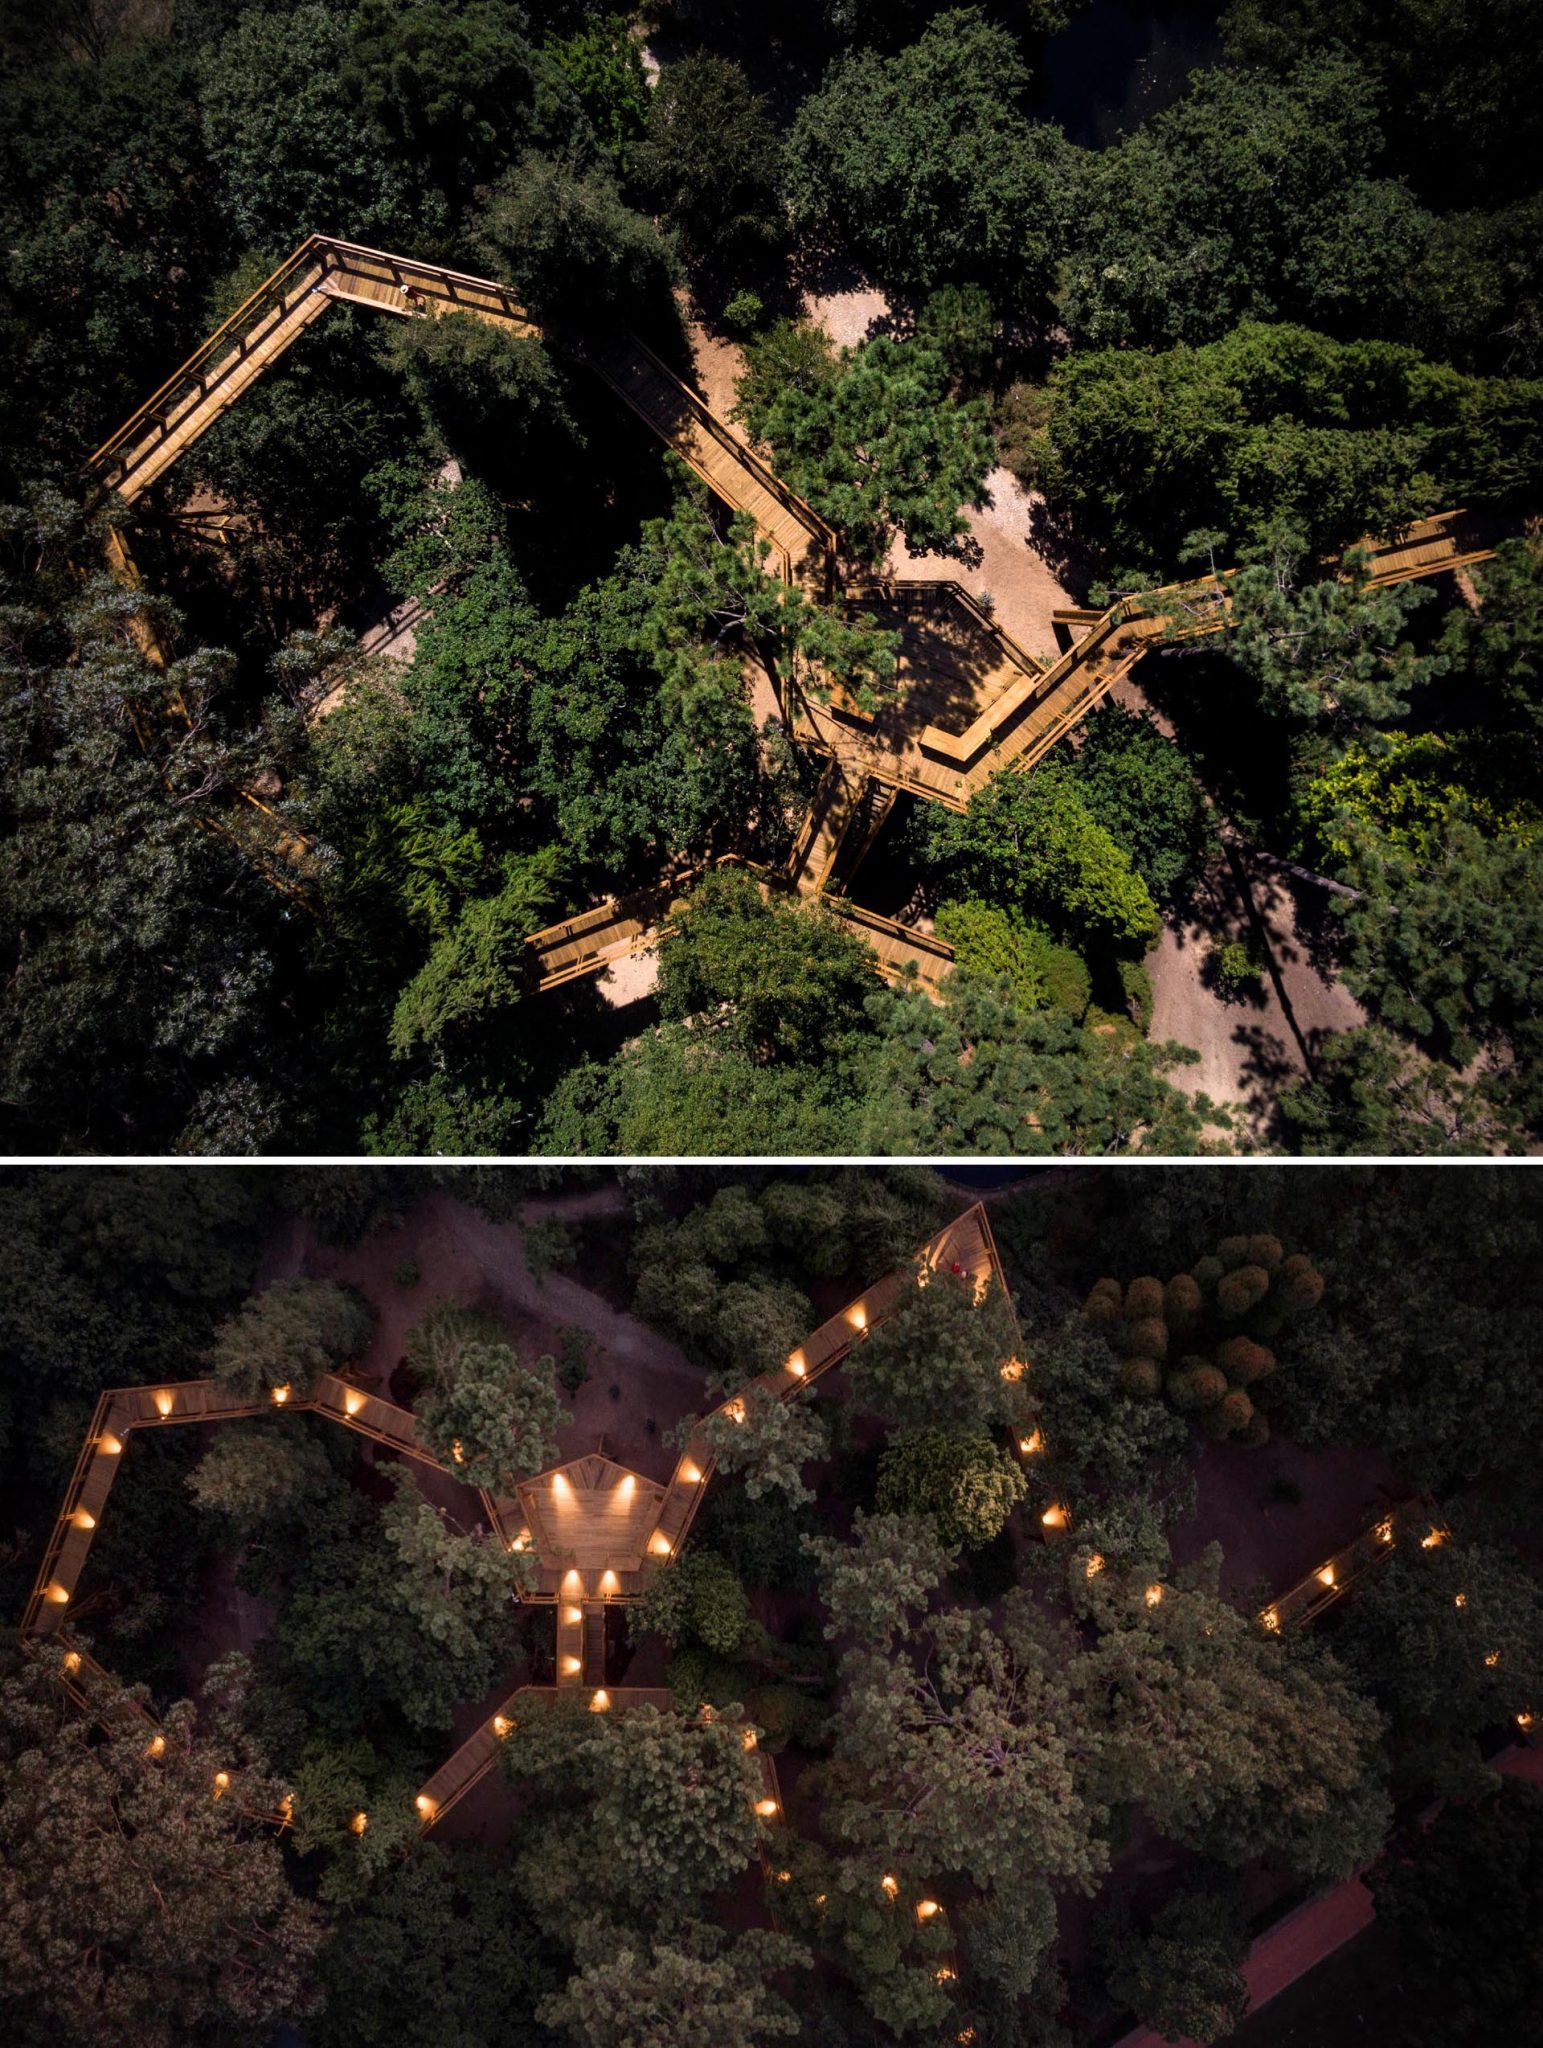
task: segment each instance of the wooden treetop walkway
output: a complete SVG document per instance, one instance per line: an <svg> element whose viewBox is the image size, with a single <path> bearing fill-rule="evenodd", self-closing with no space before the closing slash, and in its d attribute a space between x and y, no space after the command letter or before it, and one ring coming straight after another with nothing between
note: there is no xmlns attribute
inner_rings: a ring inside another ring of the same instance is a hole
<svg viewBox="0 0 1543 2048"><path fill-rule="evenodd" d="M793 735L830 758L787 877L802 901L818 901L839 871L847 884L900 791L959 810L1001 769L1030 770L1100 702L1151 646L1222 630L1229 613L1229 572L1126 600L1101 615L1075 609L1058 616L1081 633L1063 656L1049 667L1025 650L950 578L841 583L837 535L764 460L640 339L626 331L599 345L576 343L577 353L721 500L751 517L777 574L818 594L868 608L901 634L901 699L869 716L849 704L806 702L785 707ZM310 236L96 452L87 466L103 488L130 503L169 469L334 301L349 301L408 318L463 312L517 335L542 332L507 285L332 237ZM554 987L656 945L669 916L668 886L604 904L533 936L528 966L536 987ZM1373 586L1441 573L1485 559L1493 550L1460 510L1418 523L1398 542L1371 544ZM892 977L914 966L924 986L935 991L950 956L920 934L909 939L837 905L876 947L881 971ZM127 537L119 528L109 541L109 563L123 582L138 580ZM136 617L133 630L153 661L167 658L150 621ZM282 843L256 852L266 872L282 867L287 852ZM306 846L290 833L289 854Z"/></svg>

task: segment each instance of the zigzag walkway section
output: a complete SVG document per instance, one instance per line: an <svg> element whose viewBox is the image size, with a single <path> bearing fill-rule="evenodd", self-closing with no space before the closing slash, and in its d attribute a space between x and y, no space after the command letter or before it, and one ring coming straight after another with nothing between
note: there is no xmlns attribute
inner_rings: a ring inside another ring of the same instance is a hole
<svg viewBox="0 0 1543 2048"><path fill-rule="evenodd" d="M521 1697L568 1695L592 1711L674 1707L667 1689L604 1687L604 1625L608 1606L637 1598L649 1576L680 1550L715 1464L698 1426L665 1486L595 1452L523 1480L513 1500L478 1491L492 1533L514 1554L530 1554L532 1582L519 1598L556 1606L558 1670L555 1687L522 1687L488 1717L420 1789L415 1806L425 1828L443 1816L493 1766L499 1745L517 1722ZM276 1387L262 1400L237 1401L215 1380L199 1380L110 1390L101 1394L54 1522L19 1633L33 1654L57 1653L52 1668L79 1704L92 1710L110 1675L72 1636L70 1612L117 1473L135 1431L183 1425L235 1422L285 1409L317 1413L453 1478L456 1469L422 1445L413 1413L337 1375L323 1374L310 1384ZM915 1278L910 1271L888 1274L810 1334L781 1371L764 1375L751 1386L786 1400L841 1361L896 1305ZM978 1204L935 1236L918 1255L930 1267L970 1273L980 1285L1003 1275L983 1209ZM770 1758L762 1758L761 1818L773 1818L781 1808ZM141 1702L129 1701L123 1710L153 1731L156 1718ZM721 1406L731 1412L752 1391L749 1386Z"/></svg>
<svg viewBox="0 0 1543 2048"><path fill-rule="evenodd" d="M1005 633L958 585L948 580L852 583L842 595L901 632L901 701L870 716L839 700L799 705L789 721L795 735L831 758L788 878L801 900L818 900L840 872L849 881L899 791L958 809L1001 768L1030 769L1106 696L1151 645L1222 630L1230 608L1225 575L1127 600L1101 615L1071 609L1057 623L1084 631L1049 668ZM131 504L212 426L334 301L348 301L407 318L465 312L514 334L541 332L507 286L329 236L311 236L298 248L91 458L88 468L103 488ZM638 337L625 333L579 352L635 413L730 507L749 514L778 573L830 599L838 594L838 549L834 531ZM535 936L531 966L537 987L552 987L658 943L659 921L618 900ZM1493 549L1460 511L1420 522L1399 542L1373 547L1373 586L1449 571L1485 559ZM935 947L892 928L877 951L886 975L913 964L926 987L935 987L947 963ZM127 534L115 527L108 540L108 561L121 581L138 581ZM133 627L148 656L164 666L166 653L148 619ZM282 825L254 795L242 794L282 835ZM277 862L305 848L292 833Z"/></svg>

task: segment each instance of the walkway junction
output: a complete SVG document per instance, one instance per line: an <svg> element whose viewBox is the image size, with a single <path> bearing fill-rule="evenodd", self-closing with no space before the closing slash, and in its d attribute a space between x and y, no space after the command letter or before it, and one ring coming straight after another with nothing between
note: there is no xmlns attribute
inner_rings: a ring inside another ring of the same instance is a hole
<svg viewBox="0 0 1543 2048"><path fill-rule="evenodd" d="M765 461L639 338L627 333L578 349L583 360L727 506L750 516L776 573L820 599L870 611L901 636L898 699L870 715L839 699L825 705L782 686L784 718L794 738L828 763L786 869L762 876L765 888L828 908L862 934L890 979L913 970L934 989L953 961L951 947L852 905L844 893L901 792L960 811L996 772L1031 769L1096 706L1151 647L1220 632L1229 618L1231 571L1131 597L1102 613L1073 609L1055 615L1072 642L1053 664L1026 651L952 580L877 580L847 576L834 530L774 474ZM324 236L310 236L92 456L87 468L103 491L132 506L335 301L347 301L411 319L463 312L516 335L542 331L504 284ZM537 987L550 988L656 946L692 876L670 890L610 901L529 939L529 972ZM1374 587L1430 576L1482 561L1494 551L1478 527L1460 509L1418 522L1397 542L1367 542ZM242 794L269 822L274 854L262 861L271 878L305 846L249 791ZM138 580L126 528L119 524L108 537L109 566L125 583ZM162 666L168 656L150 623L136 627L148 658Z"/></svg>

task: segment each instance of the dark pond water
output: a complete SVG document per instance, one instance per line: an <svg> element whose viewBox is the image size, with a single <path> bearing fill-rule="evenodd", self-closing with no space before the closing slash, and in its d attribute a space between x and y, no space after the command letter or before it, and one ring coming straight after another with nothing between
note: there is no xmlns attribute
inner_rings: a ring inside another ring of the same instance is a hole
<svg viewBox="0 0 1543 2048"><path fill-rule="evenodd" d="M1218 28L1219 0L1169 0L1095 0L1046 46L1042 87L1034 113L1060 124L1073 142L1086 147L1103 147L1182 95L1190 73L1218 61L1222 53Z"/></svg>

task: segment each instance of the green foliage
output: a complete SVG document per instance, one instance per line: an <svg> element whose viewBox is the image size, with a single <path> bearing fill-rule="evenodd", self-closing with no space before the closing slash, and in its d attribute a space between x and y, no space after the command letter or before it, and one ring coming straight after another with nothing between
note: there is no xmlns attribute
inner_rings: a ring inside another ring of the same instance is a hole
<svg viewBox="0 0 1543 2048"><path fill-rule="evenodd" d="M799 344L775 330L746 347L750 371L740 382L735 413L756 440L770 444L779 473L840 531L857 557L873 566L882 562L897 532L912 553L958 554L970 531L960 507L979 502L994 457L984 401L948 401L949 367L943 354L920 339L902 343L880 336L829 360L829 345L811 338Z"/></svg>
<svg viewBox="0 0 1543 2048"><path fill-rule="evenodd" d="M1543 1897L1543 1796L1534 1785L1507 1778L1476 1804L1448 1803L1427 1826L1409 1829L1367 1876L1379 1920L1395 1934L1399 1968L1413 1992L1413 2038L1425 2044L1462 2039L1524 2039L1533 2026L1543 1986L1536 1934Z"/></svg>
<svg viewBox="0 0 1543 2048"><path fill-rule="evenodd" d="M1249 2002L1249 1989L1239 1968L1249 1949L1247 1911L1236 1880L1230 1886L1193 1886L1164 1901L1145 1932L1137 1932L1126 1919L1118 1919L1102 1931L1101 1958L1111 1994L1164 2039L1190 2038L1206 2044L1231 2034L1241 2020Z"/></svg>
<svg viewBox="0 0 1543 2048"><path fill-rule="evenodd" d="M471 314L453 312L401 322L393 327L387 340L393 362L445 443L459 458L475 460L490 441L498 443L511 467L529 468L543 462L581 459L578 433L567 408L562 382L541 340L490 326Z"/></svg>
<svg viewBox="0 0 1543 2048"><path fill-rule="evenodd" d="M976 1549L995 1540L1027 1490L1021 1466L987 1436L955 1428L935 1427L903 1434L887 1448L880 1463L876 1505L879 1514L925 1516L932 1520L944 1544Z"/></svg>
<svg viewBox="0 0 1543 2048"><path fill-rule="evenodd" d="M1216 849L1216 831L1206 796L1193 767L1179 746L1160 731L1150 713L1135 713L1118 704L1104 703L1084 721L1068 765L1076 790L1087 810L1125 851L1156 904L1170 905L1195 881Z"/></svg>
<svg viewBox="0 0 1543 2048"><path fill-rule="evenodd" d="M908 1636L918 1615L926 1611L928 1600L956 1561L957 1550L944 1543L932 1518L897 1514L868 1515L859 1507L853 1516L853 1543L843 1544L828 1536L811 1536L805 1545L819 1567L821 1597L827 1612L826 1635L833 1640L848 1635L875 1649L890 1649L897 1635Z"/></svg>
<svg viewBox="0 0 1543 2048"><path fill-rule="evenodd" d="M1431 1054L1460 1069L1482 1054L1497 1072L1493 1085L1531 1130L1543 1115L1538 1076L1543 1073L1543 1053L1533 996L1543 964L1543 841L1487 840L1460 811L1454 811L1438 846L1423 858L1367 827L1356 835L1346 877L1363 894L1344 906L1343 972L1347 986L1387 1024L1416 1038Z"/></svg>
<svg viewBox="0 0 1543 2048"><path fill-rule="evenodd" d="M597 17L589 13L570 35L545 47L576 95L595 134L619 173L625 174L633 162L636 146L646 130L650 104L649 88L640 48L623 13Z"/></svg>
<svg viewBox="0 0 1543 2048"><path fill-rule="evenodd" d="M1057 763L1028 776L1001 773L971 797L966 813L933 811L927 819L926 859L930 870L948 876L950 886L1021 911L1077 944L1144 949L1162 928L1155 905L1127 852L1097 819L1068 770Z"/></svg>
<svg viewBox="0 0 1543 2048"><path fill-rule="evenodd" d="M631 1613L633 1634L658 1633L673 1646L694 1643L719 1656L731 1657L739 1648L750 1620L749 1600L732 1565L720 1554L694 1547L652 1573Z"/></svg>
<svg viewBox="0 0 1543 2048"><path fill-rule="evenodd" d="M877 984L865 944L831 917L763 897L753 877L727 870L707 877L674 921L674 930L660 953L659 1004L666 1021L696 1020L696 1029L762 1062L814 1061L820 1054L837 1055L859 1028L863 999Z"/></svg>
<svg viewBox="0 0 1543 2048"><path fill-rule="evenodd" d="M649 99L646 136L635 157L638 176L678 234L693 265L708 268L715 279L735 277L773 247L782 234L779 142L764 101L751 91L740 65L712 55L695 55L667 66Z"/></svg>
<svg viewBox="0 0 1543 2048"><path fill-rule="evenodd" d="M767 1979L772 1972L807 1966L808 1952L787 1936L756 1928L733 1937L704 1921L687 1921L657 1938L651 1946L625 1944L587 1961L560 1993L544 2002L540 2014L547 2024L562 2027L579 2048L716 2048L728 2039L752 2048L798 2035L801 2021Z"/></svg>
<svg viewBox="0 0 1543 2048"><path fill-rule="evenodd" d="M993 1422L1015 1422L1023 1415L1020 1382L1005 1379L1001 1368L1017 1351L1017 1335L1011 1305L999 1282L992 1279L980 1288L972 1275L919 1265L914 1286L903 1289L896 1305L853 1346L843 1367L855 1398L900 1430L924 1430L941 1412L965 1430L983 1429Z"/></svg>
<svg viewBox="0 0 1543 2048"><path fill-rule="evenodd" d="M494 894L469 900L450 929L436 941L426 961L398 996L390 1027L391 1045L400 1057L420 1046L438 1052L460 1032L512 1007L525 990L525 938L546 924L559 900L559 879L565 863L562 851L553 846L531 856L506 860L502 885Z"/></svg>
<svg viewBox="0 0 1543 2048"><path fill-rule="evenodd" d="M1054 129L1030 127L1018 109L1029 80L1013 36L972 9L945 12L929 22L916 42L889 59L866 49L836 61L820 90L802 102L786 143L786 181L795 227L811 252L847 254L887 284L919 289L984 279L1012 294L1014 311L1037 312L1051 283L1058 176L1066 145Z"/></svg>
<svg viewBox="0 0 1543 2048"><path fill-rule="evenodd" d="M294 1278L277 1281L245 1302L239 1312L220 1326L209 1358L216 1377L233 1397L249 1401L260 1399L272 1388L289 1385L303 1391L317 1376L358 1358L370 1340L376 1313L352 1288L328 1281Z"/></svg>
<svg viewBox="0 0 1543 2048"><path fill-rule="evenodd" d="M1033 922L1016 909L999 907L974 898L941 903L933 921L936 934L954 947L957 968L970 976L1005 982L1014 1004L1023 1009L1057 1008L1082 1021L1091 1000L1091 976L1082 958L1066 946L1057 945L1044 926Z"/></svg>
<svg viewBox="0 0 1543 2048"><path fill-rule="evenodd" d="M815 1497L802 1480L803 1467L828 1455L829 1437L827 1426L805 1398L781 1399L757 1385L705 1419L700 1434L723 1472L742 1475L747 1496L756 1500L770 1492L782 1492L792 1504L812 1503Z"/></svg>
<svg viewBox="0 0 1543 2048"><path fill-rule="evenodd" d="M323 1449L288 1417L270 1422L253 1420L221 1432L189 1475L186 1482L200 1510L222 1516L243 1537L273 1517L292 1514L317 1487L330 1479L330 1463Z"/></svg>
<svg viewBox="0 0 1543 2048"><path fill-rule="evenodd" d="M461 1350L452 1369L436 1389L420 1401L416 1414L425 1444L465 1483L506 1497L513 1494L518 1481L556 1462L562 1412L556 1389L554 1361L543 1356L533 1368L523 1365L512 1345L471 1342Z"/></svg>
<svg viewBox="0 0 1543 2048"><path fill-rule="evenodd" d="M577 169L532 152L495 186L481 211L477 233L478 245L499 276L508 280L534 312L543 318L637 318L667 290L666 254L649 221L625 206L610 176L600 168Z"/></svg>
<svg viewBox="0 0 1543 2048"><path fill-rule="evenodd" d="M558 1217L535 1218L522 1226L521 1240L527 1268L538 1284L554 1269L569 1270L578 1263L579 1248L571 1228Z"/></svg>
<svg viewBox="0 0 1543 2048"><path fill-rule="evenodd" d="M1280 1113L1298 1148L1307 1155L1472 1155L1519 1149L1525 1143L1513 1114L1482 1075L1471 1083L1441 1063L1422 1059L1388 1030L1373 1026L1329 1035L1317 1049L1314 1073L1286 1086L1280 1097Z"/></svg>
<svg viewBox="0 0 1543 2048"><path fill-rule="evenodd" d="M344 1917L322 1956L320 1975L325 2008L306 2030L320 2048L370 2048L388 2035L406 2048L438 2048L449 2039L473 2048L539 2048L546 2034L527 2018L539 2000L557 1991L560 1980L555 1959L511 1894L506 1868L495 1857L479 1849L428 1843L390 1869L370 1897ZM402 1996L401 1960L405 1953L415 1958L413 1995Z"/></svg>
<svg viewBox="0 0 1543 2048"><path fill-rule="evenodd" d="M1534 456L1540 409L1537 384L1474 380L1425 361L1412 349L1374 342L1339 343L1304 328L1244 322L1221 341L1159 353L1111 349L1072 353L1050 373L1048 426L1033 458L1033 471L1046 492L1112 560L1176 563L1197 531L1217 535L1222 548L1235 551L1274 521L1289 521L1312 554L1394 528L1425 511L1474 497L1507 504L1525 492L1521 477Z"/></svg>
<svg viewBox="0 0 1543 2048"><path fill-rule="evenodd" d="M1243 320L1294 320L1332 332L1396 334L1431 222L1399 184L1378 176L1380 95L1362 68L1343 50L1310 57L1279 81L1260 71L1209 70L1195 74L1187 93L1113 146L1079 157L1073 181L1072 249L1061 278L1059 305L1076 342L1088 347L1166 347L1217 341Z"/></svg>
<svg viewBox="0 0 1543 2048"><path fill-rule="evenodd" d="M1189 1153L1216 1147L1206 1127L1227 1128L1227 1115L1206 1097L1184 1094L1164 1077L1175 1067L1193 1062L1195 1055L1175 1043L1147 1044L1128 1026L1084 1027L1059 1010L1024 1012L1003 992L957 970L944 985L942 1005L904 988L877 996L869 1007L884 1043L863 1111L862 1149L899 1154Z"/></svg>
<svg viewBox="0 0 1543 2048"><path fill-rule="evenodd" d="M242 1809L271 1810L286 1790L239 1734L241 1686L231 1665L216 1666L209 1678L224 1696L220 1710L202 1725L184 1700L164 1716L165 1748L154 1758L147 1751L143 1721L128 1716L130 1697L110 1682L102 1687L101 1710L120 1731L104 1740L61 1699L53 1672L12 1661L0 1688L0 1943L8 2036L24 2048L59 2038L90 2039L110 2048L171 2048L209 2030L261 2034L315 2009L311 1972L325 1931L320 1911L291 1892L276 1838L246 1822ZM216 1770L232 1774L229 1797L210 1797Z"/></svg>

